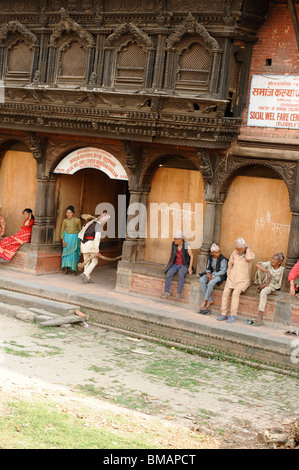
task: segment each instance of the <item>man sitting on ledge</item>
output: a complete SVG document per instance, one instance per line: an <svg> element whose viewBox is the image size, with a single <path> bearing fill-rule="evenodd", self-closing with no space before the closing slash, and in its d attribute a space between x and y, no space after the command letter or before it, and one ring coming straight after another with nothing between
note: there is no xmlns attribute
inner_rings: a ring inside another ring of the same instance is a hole
<svg viewBox="0 0 299 470"><path fill-rule="evenodd" d="M284 255L280 252L272 256L271 261L261 262L257 263L256 266L258 269L255 275L255 281L254 281L257 285L256 289L260 292L260 299L259 303L258 310L257 320L248 320L244 323L255 326L259 326L263 324L263 316L266 306L267 300L267 296L276 290L278 290L281 288L283 275L285 268L281 266L284 259Z"/></svg>
<svg viewBox="0 0 299 470"><path fill-rule="evenodd" d="M168 262L166 264L163 268L166 274L165 287L163 297L169 297L171 294L170 289L173 277L177 272L179 278L176 298L181 298L181 295L184 283L184 279L187 273L192 274L193 254L189 243L185 242L185 235L182 231L178 231L176 234L172 243L171 251Z"/></svg>
<svg viewBox="0 0 299 470"><path fill-rule="evenodd" d="M215 286L221 284L227 277L228 260L221 254L219 246L213 243L210 249L210 253L208 257L206 271L200 274L201 276L199 280L203 294L204 294L204 300L200 306L199 313L206 315L210 313L209 306L213 303L213 299L211 295Z"/></svg>

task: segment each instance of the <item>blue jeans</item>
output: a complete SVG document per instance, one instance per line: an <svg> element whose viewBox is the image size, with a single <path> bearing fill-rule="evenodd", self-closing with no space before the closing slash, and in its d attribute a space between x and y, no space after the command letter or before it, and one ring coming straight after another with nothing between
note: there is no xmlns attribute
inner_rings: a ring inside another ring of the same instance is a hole
<svg viewBox="0 0 299 470"><path fill-rule="evenodd" d="M173 264L169 269L166 274L165 287L165 292L168 292L170 289L173 277L178 271L178 285L177 292L181 294L183 288L185 275L187 274L188 270L187 266L181 265L177 265Z"/></svg>
<svg viewBox="0 0 299 470"><path fill-rule="evenodd" d="M209 302L213 301L212 297L211 296L213 290L216 284L221 281L220 277L218 275L209 282L207 280L207 276L205 275L199 279L199 281L201 285L202 291L204 295L204 300L211 301Z"/></svg>

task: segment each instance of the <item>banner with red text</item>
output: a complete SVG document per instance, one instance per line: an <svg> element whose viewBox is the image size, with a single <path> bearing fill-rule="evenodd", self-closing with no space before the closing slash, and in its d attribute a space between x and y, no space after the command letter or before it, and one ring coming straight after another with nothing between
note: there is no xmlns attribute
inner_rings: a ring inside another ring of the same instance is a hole
<svg viewBox="0 0 299 470"><path fill-rule="evenodd" d="M57 166L54 171L54 173L69 174L71 175L80 170L86 168L92 168L100 170L107 174L111 179L128 180L128 177L124 168L120 162L111 154L104 150L90 147L76 150L65 157Z"/></svg>
<svg viewBox="0 0 299 470"><path fill-rule="evenodd" d="M248 118L247 122L247 126L267 127L299 129L299 76L275 75L253 75L252 77L249 104Z"/></svg>

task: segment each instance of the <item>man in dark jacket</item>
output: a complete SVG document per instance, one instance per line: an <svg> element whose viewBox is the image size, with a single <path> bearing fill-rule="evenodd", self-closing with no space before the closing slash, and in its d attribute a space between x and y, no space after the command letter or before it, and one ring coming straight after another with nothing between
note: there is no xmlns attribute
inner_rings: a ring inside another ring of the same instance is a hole
<svg viewBox="0 0 299 470"><path fill-rule="evenodd" d="M220 285L226 278L227 276L228 260L221 254L219 246L217 246L214 242L210 250L211 252L208 257L207 265L205 273L201 273L200 282L202 291L204 295L204 300L200 306L200 310L199 313L206 314L210 314L209 306L213 303L213 299L211 295L213 290L216 285Z"/></svg>
<svg viewBox="0 0 299 470"><path fill-rule="evenodd" d="M182 231L178 231L176 234L172 243L171 252L167 263L163 269L166 274L165 287L163 297L167 297L171 295L170 289L173 277L178 272L178 285L176 298L181 298L181 295L184 283L184 279L187 272L192 275L193 255L190 245L185 241L185 236Z"/></svg>

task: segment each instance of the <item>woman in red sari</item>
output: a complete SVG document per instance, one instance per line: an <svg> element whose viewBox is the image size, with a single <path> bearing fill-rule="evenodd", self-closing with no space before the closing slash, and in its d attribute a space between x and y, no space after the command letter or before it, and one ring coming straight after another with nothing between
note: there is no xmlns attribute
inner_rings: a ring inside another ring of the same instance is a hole
<svg viewBox="0 0 299 470"><path fill-rule="evenodd" d="M0 244L0 262L7 262L11 260L19 248L22 244L29 243L31 238L32 227L34 223L34 217L31 209L28 208L23 211L23 215L25 216L25 220L19 232L14 235L3 238Z"/></svg>

